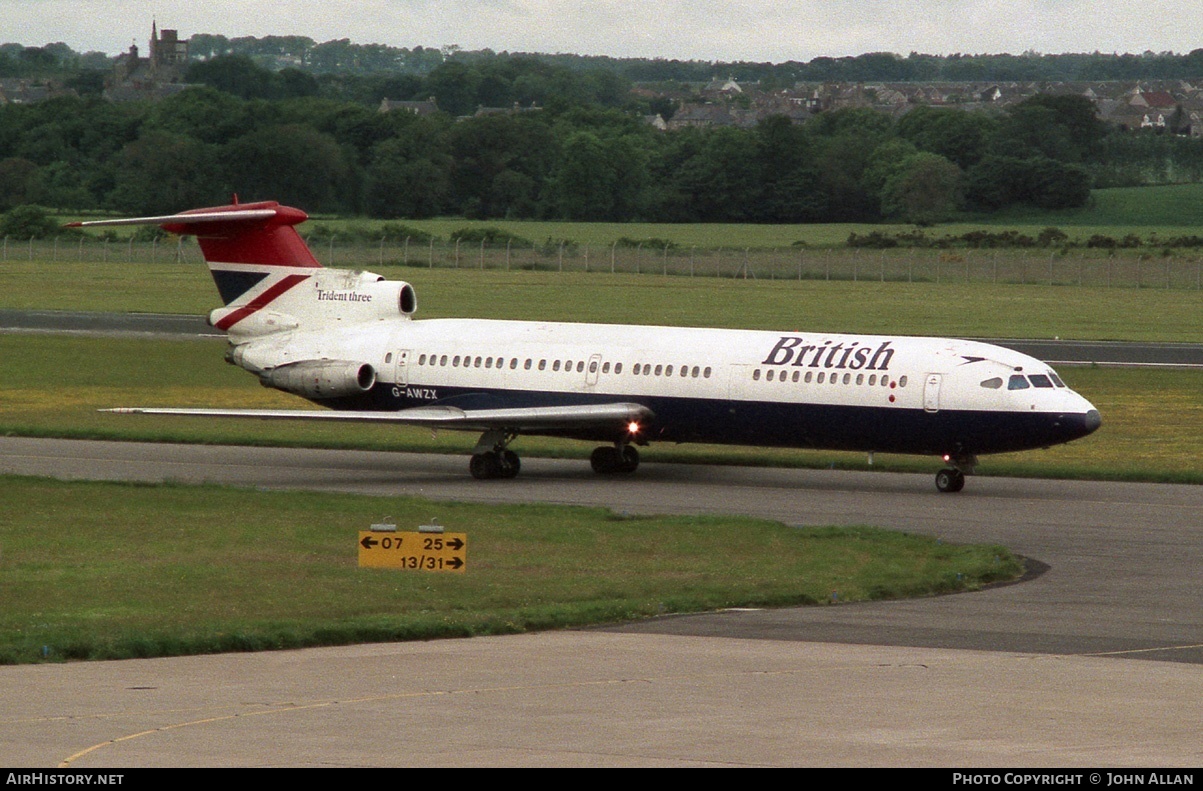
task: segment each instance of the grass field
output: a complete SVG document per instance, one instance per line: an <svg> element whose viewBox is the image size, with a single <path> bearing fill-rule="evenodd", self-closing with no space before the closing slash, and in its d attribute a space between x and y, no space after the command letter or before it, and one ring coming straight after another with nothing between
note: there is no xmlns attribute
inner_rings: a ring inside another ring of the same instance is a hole
<svg viewBox="0 0 1203 791"><path fill-rule="evenodd" d="M843 246L850 233L864 234L874 231L892 234L914 230L914 226L883 224L795 224L771 225L708 223L675 224L657 223L597 223L525 220L466 220L462 218L441 218L426 220L404 220L403 224L446 240L454 230L495 227L539 245L549 240L564 240L604 248L623 238L635 240L664 239L685 247L710 248L787 248L799 242L818 248ZM1087 207L1056 211L1020 209L988 215L970 216L928 229L929 236L958 235L979 228L1011 228L1034 236L1047 227L1059 227L1072 237L1084 240L1097 233L1119 238L1127 234L1170 236L1196 232L1203 224L1203 183L1095 190ZM377 236L385 221L315 216L307 229L318 225L338 233ZM62 216L63 221L93 218L73 214Z"/></svg>
<svg viewBox="0 0 1203 791"><path fill-rule="evenodd" d="M775 606L879 599L972 589L1021 574L1021 564L1000 546L959 547L927 537L861 527L797 529L762 520L700 517L622 517L608 511L548 505L495 506L294 492L274 493L221 488L64 482L0 477L0 663L155 656L519 632L738 606ZM435 517L452 531L468 533L467 573L445 574L357 568L356 533L389 514L406 530Z"/></svg>
<svg viewBox="0 0 1203 791"><path fill-rule="evenodd" d="M823 281L775 281L597 273L427 269L419 267L376 267L383 276L412 282L418 292L419 318L456 317L506 318L726 327L756 329L1010 338L1054 338L1199 342L1203 337L1203 290L1090 288L1042 285ZM171 264L142 265L9 262L0 266L0 308L154 312L205 315L218 304L216 290L203 265Z"/></svg>

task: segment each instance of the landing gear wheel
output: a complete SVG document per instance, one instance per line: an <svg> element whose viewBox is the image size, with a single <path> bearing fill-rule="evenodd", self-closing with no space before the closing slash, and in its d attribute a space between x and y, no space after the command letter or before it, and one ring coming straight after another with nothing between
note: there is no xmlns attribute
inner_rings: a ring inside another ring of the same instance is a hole
<svg viewBox="0 0 1203 791"><path fill-rule="evenodd" d="M520 470L520 459L515 452L508 450L492 451L474 454L470 460L469 468L473 477L479 480L483 480L503 478L508 479L516 477Z"/></svg>
<svg viewBox="0 0 1203 791"><path fill-rule="evenodd" d="M618 469L619 472L628 473L633 473L638 467L640 461L638 452L636 448L630 445L625 445L621 452L621 462Z"/></svg>
<svg viewBox="0 0 1203 791"><path fill-rule="evenodd" d="M507 449L500 453L500 463L501 477L508 479L515 478L519 473L521 465L519 456L513 451Z"/></svg>
<svg viewBox="0 0 1203 791"><path fill-rule="evenodd" d="M953 493L961 491L964 487L965 483L965 475L959 470L950 468L942 470L936 474L936 486L939 491L945 493Z"/></svg>
<svg viewBox="0 0 1203 791"><path fill-rule="evenodd" d="M497 454L492 452L474 454L471 458L469 466L470 472L475 479L482 480L493 479L501 476L501 466Z"/></svg>
<svg viewBox="0 0 1203 791"><path fill-rule="evenodd" d="M616 472L620 463L620 457L616 448L609 446L602 446L595 448L591 455L590 461L593 471L599 474L610 474Z"/></svg>
<svg viewBox="0 0 1203 791"><path fill-rule="evenodd" d="M590 460L592 469L599 474L630 473L634 472L639 464L639 455L637 450L629 444L620 448L609 446L598 447L592 452Z"/></svg>

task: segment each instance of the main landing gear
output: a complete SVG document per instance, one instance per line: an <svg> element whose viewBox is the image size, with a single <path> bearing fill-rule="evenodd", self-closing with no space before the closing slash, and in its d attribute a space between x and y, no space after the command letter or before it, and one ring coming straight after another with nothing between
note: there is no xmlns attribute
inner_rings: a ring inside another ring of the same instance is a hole
<svg viewBox="0 0 1203 791"><path fill-rule="evenodd" d="M976 457L971 455L967 456L953 457L949 455L943 456L945 463L951 463L951 467L938 471L935 480L937 489L943 493L953 493L961 491L964 487L966 475L970 475L974 473L977 461Z"/></svg>
<svg viewBox="0 0 1203 791"><path fill-rule="evenodd" d="M520 457L506 446L516 437L516 433L492 430L484 433L474 449L469 464L469 470L473 477L479 480L494 479L508 479L516 477L520 470Z"/></svg>
<svg viewBox="0 0 1203 791"><path fill-rule="evenodd" d="M592 452L590 460L592 468L598 474L632 473L637 469L639 462L639 455L636 448L627 444L618 444L614 446L602 446L597 448Z"/></svg>

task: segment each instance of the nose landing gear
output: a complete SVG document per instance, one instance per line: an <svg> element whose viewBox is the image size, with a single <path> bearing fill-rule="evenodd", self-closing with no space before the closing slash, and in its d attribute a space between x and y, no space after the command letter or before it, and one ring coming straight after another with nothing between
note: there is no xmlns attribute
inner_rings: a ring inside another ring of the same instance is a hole
<svg viewBox="0 0 1203 791"><path fill-rule="evenodd" d="M943 493L953 493L961 491L964 487L966 475L974 474L977 461L976 456L970 455L957 456L945 455L943 458L946 463L951 463L952 466L939 471L935 479L937 489Z"/></svg>

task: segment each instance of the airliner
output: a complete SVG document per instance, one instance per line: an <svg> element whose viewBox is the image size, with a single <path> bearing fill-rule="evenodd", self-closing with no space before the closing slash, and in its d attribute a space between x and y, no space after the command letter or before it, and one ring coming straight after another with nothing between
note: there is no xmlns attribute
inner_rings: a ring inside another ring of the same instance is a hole
<svg viewBox="0 0 1203 791"><path fill-rule="evenodd" d="M413 319L418 303L412 285L367 272L322 267L295 229L308 215L274 201L238 203L159 216L72 223L76 226L158 225L174 234L195 236L223 302L207 319L228 336L227 361L256 375L263 385L300 396L323 409L230 409L118 408L114 412L195 416L384 423L481 432L470 456L469 471L477 479L514 478L521 460L510 445L520 435L540 435L599 443L590 458L593 471L611 476L633 473L639 465L638 449L652 442L705 443L930 455L944 459L935 484L940 492L960 492L981 455L1049 447L1092 434L1101 424L1100 412L1039 359L983 342L941 338L474 319Z"/></svg>

